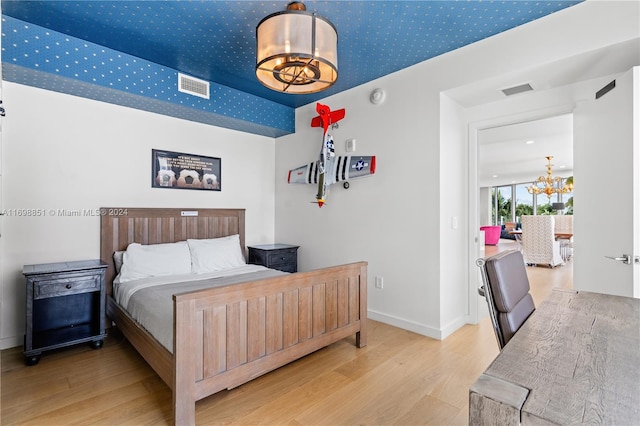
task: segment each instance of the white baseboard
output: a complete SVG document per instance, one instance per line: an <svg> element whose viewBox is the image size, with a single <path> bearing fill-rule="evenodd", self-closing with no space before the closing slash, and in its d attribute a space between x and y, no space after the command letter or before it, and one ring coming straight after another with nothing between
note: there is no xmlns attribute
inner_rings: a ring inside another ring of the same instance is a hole
<svg viewBox="0 0 640 426"><path fill-rule="evenodd" d="M0 339L0 350L2 350L16 347L24 345L23 336L13 336L15 337L11 337Z"/></svg>
<svg viewBox="0 0 640 426"><path fill-rule="evenodd" d="M439 329L397 317L371 310L368 310L368 318L377 321L413 332L432 338L439 340L442 340L454 332L459 328L466 324L466 321L463 317L452 322L443 329Z"/></svg>
<svg viewBox="0 0 640 426"><path fill-rule="evenodd" d="M441 339L444 339L452 334L459 329L465 325L469 323L465 317L460 317L452 321L440 330L442 335Z"/></svg>

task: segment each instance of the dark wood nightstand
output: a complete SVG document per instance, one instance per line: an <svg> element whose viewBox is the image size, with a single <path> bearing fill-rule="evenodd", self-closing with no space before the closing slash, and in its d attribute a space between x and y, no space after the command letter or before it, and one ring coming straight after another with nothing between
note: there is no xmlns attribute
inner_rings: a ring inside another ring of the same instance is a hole
<svg viewBox="0 0 640 426"><path fill-rule="evenodd" d="M26 330L24 346L25 364L34 365L39 362L42 351L54 349L89 341L94 349L101 348L106 335L105 330L105 273L107 264L99 260L80 261L29 265L23 266L23 274L26 278Z"/></svg>
<svg viewBox="0 0 640 426"><path fill-rule="evenodd" d="M286 272L297 272L297 251L299 246L284 244L268 244L266 245L257 245L248 247L249 258L248 263L262 265L269 268L280 270Z"/></svg>

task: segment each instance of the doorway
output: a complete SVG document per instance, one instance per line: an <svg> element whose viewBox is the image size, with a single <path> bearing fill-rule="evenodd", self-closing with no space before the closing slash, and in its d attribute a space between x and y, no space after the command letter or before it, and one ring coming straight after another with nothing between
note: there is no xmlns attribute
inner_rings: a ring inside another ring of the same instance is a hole
<svg viewBox="0 0 640 426"><path fill-rule="evenodd" d="M469 252L470 265L469 270L469 323L476 323L486 310L484 301L477 294L477 288L482 284L478 268L474 267L475 259L485 255L484 246L480 246L477 236L477 231L491 215L491 191L480 189L501 185L515 185L521 189L546 172L546 156L555 154L549 150L556 149L560 160L565 164L563 175L573 175L573 154L572 113L573 105L569 104L541 110L477 121L469 123L469 227L470 231ZM564 145L561 149L558 146L560 137L564 138ZM514 208L518 203L518 194L514 194Z"/></svg>

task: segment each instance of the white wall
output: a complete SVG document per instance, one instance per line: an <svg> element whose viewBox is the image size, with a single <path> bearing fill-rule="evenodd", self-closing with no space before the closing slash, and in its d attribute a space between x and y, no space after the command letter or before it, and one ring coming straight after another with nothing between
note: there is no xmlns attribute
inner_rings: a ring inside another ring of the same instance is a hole
<svg viewBox="0 0 640 426"><path fill-rule="evenodd" d="M274 140L270 138L224 129L16 84L3 82L3 102L8 114L3 120L2 146L3 198L2 209L45 209L45 217L29 217L3 216L0 243L3 247L1 286L2 299L0 348L21 345L24 332L24 279L21 273L23 264L94 258L99 258L99 217L68 217L48 214L49 210L95 209L104 206L147 207L246 208L247 244L271 243L274 239ZM151 152L154 148L222 158L222 192L151 188Z"/></svg>
<svg viewBox="0 0 640 426"><path fill-rule="evenodd" d="M491 188L487 187L481 187L479 190L478 201L479 199L479 222L480 226L492 225L492 199Z"/></svg>
<svg viewBox="0 0 640 426"><path fill-rule="evenodd" d="M440 164L447 167L440 166L440 332L443 337L449 335L464 324L469 313L467 294L467 269L461 266L470 264L466 250L460 250L467 246L468 232L468 175L469 163L466 134L465 110L446 95L441 94L440 125Z"/></svg>
<svg viewBox="0 0 640 426"><path fill-rule="evenodd" d="M307 269L355 260L369 261L369 317L437 338L446 337L457 325L477 319L477 303L469 303L476 289L475 243L478 205L469 205L460 197L468 197L467 173L469 154L465 127L459 132L454 128L456 124L495 120L502 114L513 115L508 102L486 110L464 111L451 100L440 96L443 92L486 80L499 78L638 37L637 3L588 1L578 5L323 100L333 109L346 108L346 117L334 133L338 154L344 153L344 140L356 138L359 154L377 154L377 173L372 177L353 182L350 189L333 188L326 205L321 209L310 203L314 198L313 186L286 185L287 171L316 158L321 142L321 131L308 125L315 114L315 104L299 108L296 113L296 134L276 139L276 240L300 245L300 267ZM557 108L558 100L535 100L523 107L529 114L537 108ZM376 106L368 102L369 93L377 86L386 91L386 102ZM384 290L373 288L374 276L384 276ZM458 230L451 229L452 216L457 217ZM452 145L440 137L451 137Z"/></svg>
<svg viewBox="0 0 640 426"><path fill-rule="evenodd" d="M369 317L427 334L437 333L439 326L439 276L439 133L438 126L425 126L432 116L438 117L439 97L424 97L403 79L403 73L397 73L384 79L383 87L387 93L385 102L379 106L369 103L369 93L375 86L371 84L323 100L332 109L346 108L346 116L333 133L337 155L344 154L344 140L354 138L358 141L356 154L377 156L376 175L351 182L350 190L334 184L324 208L308 202L314 200L315 188L311 185L286 185L287 170L316 159L321 145L322 130L308 126L312 117L316 115L314 104L296 110L296 133L276 140L276 236L279 241L300 244L300 269L308 269L362 259L369 262ZM374 289L372 284L376 275L384 278L384 290ZM418 300L422 303L406 303L407 299ZM425 305L437 308L425 311ZM416 256L421 259L419 266L415 262ZM401 111L413 111L405 115Z"/></svg>

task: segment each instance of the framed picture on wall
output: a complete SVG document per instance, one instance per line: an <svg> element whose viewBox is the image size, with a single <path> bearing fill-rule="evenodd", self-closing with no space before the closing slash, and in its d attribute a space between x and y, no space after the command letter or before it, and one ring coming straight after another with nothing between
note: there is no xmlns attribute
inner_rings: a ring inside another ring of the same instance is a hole
<svg viewBox="0 0 640 426"><path fill-rule="evenodd" d="M201 190L221 191L221 159L216 157L210 157L198 155L153 149L152 152L152 174L151 179L153 188L191 189Z"/></svg>

